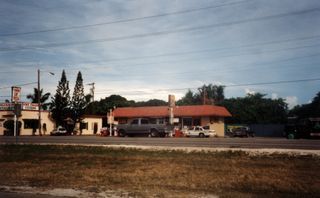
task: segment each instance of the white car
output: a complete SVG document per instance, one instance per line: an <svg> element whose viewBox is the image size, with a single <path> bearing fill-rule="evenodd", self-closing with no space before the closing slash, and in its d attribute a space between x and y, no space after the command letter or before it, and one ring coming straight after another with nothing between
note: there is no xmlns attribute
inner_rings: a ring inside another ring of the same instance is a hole
<svg viewBox="0 0 320 198"><path fill-rule="evenodd" d="M214 130L210 130L209 127L210 126L201 127L203 126L194 126L190 128L185 132L185 136L190 137L202 137L200 138L207 137L215 137L216 135L215 131Z"/></svg>
<svg viewBox="0 0 320 198"><path fill-rule="evenodd" d="M55 129L51 132L50 131L50 135L55 136L63 135L67 135L67 130L63 127L59 126L59 127Z"/></svg>

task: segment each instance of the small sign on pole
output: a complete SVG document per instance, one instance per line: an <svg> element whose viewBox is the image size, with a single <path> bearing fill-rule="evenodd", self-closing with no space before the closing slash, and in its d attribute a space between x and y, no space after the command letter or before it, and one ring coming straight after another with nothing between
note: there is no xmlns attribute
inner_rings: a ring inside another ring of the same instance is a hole
<svg viewBox="0 0 320 198"><path fill-rule="evenodd" d="M21 91L21 87L12 87L12 102L15 103L19 102L20 101Z"/></svg>

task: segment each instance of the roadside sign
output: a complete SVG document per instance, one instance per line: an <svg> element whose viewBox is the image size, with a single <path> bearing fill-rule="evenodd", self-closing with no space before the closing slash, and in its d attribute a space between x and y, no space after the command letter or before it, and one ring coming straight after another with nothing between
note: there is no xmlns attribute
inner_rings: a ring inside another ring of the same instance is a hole
<svg viewBox="0 0 320 198"><path fill-rule="evenodd" d="M15 103L20 101L21 91L21 87L12 87L12 102L14 102Z"/></svg>
<svg viewBox="0 0 320 198"><path fill-rule="evenodd" d="M25 102L21 103L17 103L21 105L21 109L24 110L38 110L39 108L38 104L36 103ZM14 109L14 104L10 103L0 103L0 110L9 111L15 110Z"/></svg>

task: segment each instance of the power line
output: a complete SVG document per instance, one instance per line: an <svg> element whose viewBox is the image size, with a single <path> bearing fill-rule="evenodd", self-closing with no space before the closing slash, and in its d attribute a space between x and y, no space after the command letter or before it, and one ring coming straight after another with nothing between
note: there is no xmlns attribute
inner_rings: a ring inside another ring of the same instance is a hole
<svg viewBox="0 0 320 198"><path fill-rule="evenodd" d="M131 60L147 59L151 58L164 57L180 56L192 54L208 53L209 52L221 51L231 49L252 47L256 46L260 46L276 44L291 42L296 41L300 41L313 39L320 38L320 35L317 35L313 36L301 37L295 38L282 40L278 40L263 42L249 44L231 47L226 47L214 49L207 49L195 50L178 52L168 53L159 54L144 56L133 57L117 58L105 60L87 61L85 61L81 63L76 63L64 62L49 64L51 65L66 64L70 65L83 64L93 63L108 62L115 62ZM311 47L315 47L319 45L320 44L316 44L314 45L300 46L291 48L287 48L276 50L275 51L271 50L267 51L268 54L269 53L286 50L292 50ZM148 65L153 64L181 62L182 61L164 61L160 62L153 63L139 64L135 64L129 66L131 66ZM239 56L243 55L247 55L250 53L243 53L241 54L229 55L221 56L222 58L227 57ZM17 72L1 71L0 72L1 73L15 73ZM82 68L80 67L75 68L77 69L68 69L71 70L78 70ZM29 65L34 67L34 64ZM266 53L267 52L262 52L262 53ZM30 66L28 65L23 65L26 66ZM203 60L203 58L200 59ZM218 57L213 57L216 58Z"/></svg>
<svg viewBox="0 0 320 198"><path fill-rule="evenodd" d="M191 61L198 61L203 60L207 58L212 59L213 58L222 58L231 57L242 56L258 54L275 53L279 52L280 51L296 50L313 47L317 47L320 46L320 44L316 44L314 45L310 45L294 47L286 48L275 50L270 50L263 52L249 53L235 54L227 55L216 57L206 57L206 58L202 57L197 59L191 59L183 60L182 62ZM299 58L312 57L317 56L320 54L318 53L310 55L299 57ZM168 61L164 62L160 62L163 63L173 63L180 62L182 61ZM295 58L285 59L283 61L293 60L298 59L298 57L293 57ZM142 64L130 65L131 66L148 65L150 65L150 63L146 64ZM106 68L104 67L94 67L97 68ZM152 64L159 64L159 62L155 63ZM274 62L270 62L273 63L275 63ZM276 62L278 61L274 61ZM79 67L78 68L79 70Z"/></svg>
<svg viewBox="0 0 320 198"><path fill-rule="evenodd" d="M249 66L251 66L268 65L281 62L286 62L299 59L319 56L319 53L315 53L317 54L312 54L308 55L289 58L261 63L257 63L247 64L239 66L237 66L242 68L240 69L234 69L230 68L229 70L219 70L219 72L227 72L240 71L254 69L260 69L260 67L255 67L253 68ZM202 72L206 72L215 71L218 69L207 69L205 70L190 71L180 72L170 72L162 73L160 74L173 75L179 75L192 73L197 72L197 73ZM131 73L130 77L141 77L145 78L149 77L153 78L149 72L148 74L140 75L132 75ZM121 79L115 80L109 80L109 82L122 81L123 79L122 77ZM1 72L0 70L0 73L17 73L17 71L12 72L6 71ZM182 61L168 61L166 62L159 62L161 63L180 62ZM145 65L148 65L153 64L151 63L147 63L149 64L138 64L133 66ZM286 49L281 49L281 51L284 50L289 50L292 48L284 48ZM78 67L77 69L71 69L74 70L78 70L83 69ZM272 52L276 52L280 50L275 51L268 51L268 53ZM198 60L202 60L205 58L202 58ZM182 60L185 61L191 61L189 60ZM154 64L158 64L160 63L152 63ZM96 69L101 67L95 67ZM70 68L66 70L70 71ZM249 55L247 54L241 54L244 55ZM241 67L246 67L247 68L243 68ZM49 70L52 71L56 71L54 70ZM304 48L305 46L301 47ZM158 73L155 74L158 75ZM309 47L311 46L306 46ZM293 48L296 49L298 48ZM231 55L234 56L236 55ZM217 57L212 57L215 58ZM132 66L134 65L129 65ZM22 71L25 72L27 71Z"/></svg>
<svg viewBox="0 0 320 198"><path fill-rule="evenodd" d="M223 86L227 88L230 87L234 87L251 86L269 85L276 84L281 84L294 83L309 82L316 81L320 81L320 78L311 78L307 79L299 79L295 80L277 81L263 82L251 83L235 84L229 85L225 85ZM183 88L176 88L160 89L156 89L152 91L181 91L191 89L196 89L199 87L187 87ZM143 91L145 90L133 90L130 92L136 92ZM98 91L95 93L100 94L105 94L105 92L100 92ZM117 92L114 90L109 90L111 91L106 93L115 92Z"/></svg>
<svg viewBox="0 0 320 198"><path fill-rule="evenodd" d="M279 84L296 83L300 82L304 82L319 81L320 79L320 78L313 78L309 79L303 79L295 80L279 81L268 82L254 83L237 84L233 85L228 85L225 87L233 87L250 86L266 85Z"/></svg>
<svg viewBox="0 0 320 198"><path fill-rule="evenodd" d="M29 49L42 48L46 48L77 45L96 43L115 41L126 40L131 39L148 37L165 35L184 32L192 31L196 31L213 28L214 27L222 27L241 24L259 21L268 20L281 17L285 17L289 16L305 14L312 12L316 12L320 11L320 8L312 8L314 9L300 10L302 11L291 12L273 15L255 18L241 20L230 22L220 23L203 26L193 27L189 28L185 28L173 30L162 31L143 34L139 34L127 36L117 37L111 38L97 39L82 41L69 42L59 43L50 43L42 45L38 45L22 46L14 48L0 48L0 51L16 51Z"/></svg>
<svg viewBox="0 0 320 198"><path fill-rule="evenodd" d="M9 96L0 96L2 98L11 98L11 96L7 95ZM26 97L28 95L20 95L20 97Z"/></svg>
<svg viewBox="0 0 320 198"><path fill-rule="evenodd" d="M244 1L239 1L218 5L214 5L210 6L191 9L182 10L173 12L166 13L155 15L140 17L125 19L118 20L106 22L90 24L86 25L79 25L75 26L65 27L56 28L39 30L35 31L23 32L4 34L0 34L1 37L16 36L22 35L26 35L40 33L52 32L79 29L95 27L99 26L103 26L113 24L131 22L149 19L163 17L175 15L177 15L206 10L223 7L228 6L230 6L244 3L250 1L248 0L242 0Z"/></svg>
<svg viewBox="0 0 320 198"><path fill-rule="evenodd" d="M235 84L229 85L225 85L223 86L227 88L230 87L234 87L251 86L270 85L278 84L297 83L305 82L320 81L320 78L311 78L307 79L299 79L295 80L277 81L263 82L251 83ZM186 88L179 88L161 89L156 89L152 91L176 91L192 89L196 89L199 87L190 87ZM146 92L143 90L134 90L130 92ZM97 91L96 94L104 94L104 93ZM34 83L22 84L25 85L37 83L35 81ZM110 92L114 92L114 90L110 90ZM7 97L5 96L0 96L1 97ZM122 93L124 92L122 91L121 91ZM23 85L18 85L21 86ZM0 89L2 89L1 87Z"/></svg>
<svg viewBox="0 0 320 198"><path fill-rule="evenodd" d="M35 84L37 84L37 82L29 82L31 83L27 83L14 85L13 86L17 86L18 87L30 85ZM0 89L8 89L12 87L12 86L9 86L5 87L0 87Z"/></svg>
<svg viewBox="0 0 320 198"><path fill-rule="evenodd" d="M195 50L180 52L166 53L153 55L134 57L132 57L118 58L99 61L93 61L96 62L110 62L132 60L142 59L149 58L153 58L171 56L177 56L193 54L205 53L210 52L217 51L221 51L231 49L240 48L244 48L257 46L268 45L283 43L291 42L296 41L300 41L312 39L320 38L320 35L314 35L316 36L311 36L296 38L292 39L278 40L264 42L249 44L231 47L226 47L214 49L209 49ZM92 61L85 61L84 64L86 63L90 63ZM72 63L68 63L66 64L70 64Z"/></svg>

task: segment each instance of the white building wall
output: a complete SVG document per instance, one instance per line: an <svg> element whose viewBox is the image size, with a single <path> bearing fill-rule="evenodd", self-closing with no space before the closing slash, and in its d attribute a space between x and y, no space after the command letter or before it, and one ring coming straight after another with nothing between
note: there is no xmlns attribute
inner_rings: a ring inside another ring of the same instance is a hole
<svg viewBox="0 0 320 198"><path fill-rule="evenodd" d="M87 123L87 129L83 129L82 131L82 135L92 135L99 134L100 130L102 127L102 118L94 118L86 117L88 118L84 118L82 122ZM95 125L96 127L96 134L95 131Z"/></svg>
<svg viewBox="0 0 320 198"><path fill-rule="evenodd" d="M17 118L19 119L17 120L21 122L20 135L33 135L33 129L29 128L26 128L25 124L24 119L33 119L38 120L38 115L39 117L38 111L30 110L23 110L21 113L21 117ZM50 133L54 128L54 124L53 120L50 119L50 116L48 111L42 111L41 114L41 121L42 127L45 122L46 124L46 129L47 127L46 133L43 128L42 129L42 134L45 135L50 135ZM14 119L14 115L12 111L0 111L0 135L3 135L5 129L3 125L6 120L12 120ZM39 135L39 131L37 127L35 135Z"/></svg>

